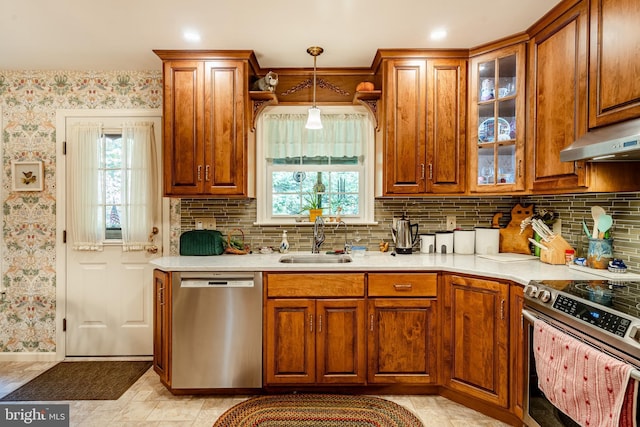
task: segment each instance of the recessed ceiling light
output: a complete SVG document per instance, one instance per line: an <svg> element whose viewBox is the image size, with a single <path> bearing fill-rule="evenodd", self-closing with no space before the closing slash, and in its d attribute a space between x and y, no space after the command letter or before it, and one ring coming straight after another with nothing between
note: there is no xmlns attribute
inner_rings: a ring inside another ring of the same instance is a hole
<svg viewBox="0 0 640 427"><path fill-rule="evenodd" d="M440 29L433 30L430 35L430 38L433 40L441 40L447 37L447 31L444 29L440 28Z"/></svg>
<svg viewBox="0 0 640 427"><path fill-rule="evenodd" d="M202 39L199 33L195 31L191 30L184 30L183 35L184 39L189 42L198 42Z"/></svg>

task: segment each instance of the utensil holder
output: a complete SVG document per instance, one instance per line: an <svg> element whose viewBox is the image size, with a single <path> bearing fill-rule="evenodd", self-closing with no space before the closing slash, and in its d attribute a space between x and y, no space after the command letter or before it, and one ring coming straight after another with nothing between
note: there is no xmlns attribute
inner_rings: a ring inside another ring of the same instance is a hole
<svg viewBox="0 0 640 427"><path fill-rule="evenodd" d="M609 262L613 260L613 239L596 239L590 238L589 243L587 257L587 266L596 269L607 269L609 265Z"/></svg>
<svg viewBox="0 0 640 427"><path fill-rule="evenodd" d="M565 251L569 249L573 249L563 237L556 235L549 242L543 241L540 242L543 246L547 247L547 250L540 250L540 260L545 263L556 265L565 264Z"/></svg>

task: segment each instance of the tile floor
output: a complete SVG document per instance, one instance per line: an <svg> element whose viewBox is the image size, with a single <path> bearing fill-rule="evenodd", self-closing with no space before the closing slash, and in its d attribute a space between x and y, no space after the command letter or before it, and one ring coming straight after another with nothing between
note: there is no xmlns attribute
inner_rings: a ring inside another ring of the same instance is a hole
<svg viewBox="0 0 640 427"><path fill-rule="evenodd" d="M117 400L105 401L86 401L54 402L70 404L70 426L86 427L116 426L121 427L136 426L203 426L210 427L221 414L235 404L244 400L247 396L172 396L161 383L151 367L134 385ZM414 412L423 422L426 427L503 427L508 425L439 396L394 396L381 396L395 402ZM0 362L0 396L4 396L55 364L47 362Z"/></svg>

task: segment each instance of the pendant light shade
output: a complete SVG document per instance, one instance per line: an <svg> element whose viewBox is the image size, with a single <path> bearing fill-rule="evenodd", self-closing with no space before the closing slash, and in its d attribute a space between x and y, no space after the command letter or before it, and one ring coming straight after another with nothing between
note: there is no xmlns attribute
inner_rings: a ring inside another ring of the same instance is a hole
<svg viewBox="0 0 640 427"><path fill-rule="evenodd" d="M316 105L316 60L319 55L323 53L323 48L315 46L307 48L307 53L314 57L313 84L313 106L308 111L308 118L307 122L305 126L308 129L322 129L321 117L320 110Z"/></svg>
<svg viewBox="0 0 640 427"><path fill-rule="evenodd" d="M322 125L320 113L320 109L316 107L313 107L308 110L308 117L307 122L305 126L308 129L322 129Z"/></svg>

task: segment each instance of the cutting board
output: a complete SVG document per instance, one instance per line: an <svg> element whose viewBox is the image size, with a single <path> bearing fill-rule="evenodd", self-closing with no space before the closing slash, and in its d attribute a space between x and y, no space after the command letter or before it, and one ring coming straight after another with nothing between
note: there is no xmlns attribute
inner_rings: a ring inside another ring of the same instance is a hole
<svg viewBox="0 0 640 427"><path fill-rule="evenodd" d="M499 251L511 253L526 254L530 255L531 251L528 239L533 237L534 233L532 227L526 227L523 232L521 229L521 222L525 219L533 215L534 211L534 205L523 206L517 203L511 210L511 217L510 221L506 227L500 229L500 238ZM491 222L493 227L499 227L499 221L503 214L501 213L495 213Z"/></svg>
<svg viewBox="0 0 640 427"><path fill-rule="evenodd" d="M539 258L535 256L531 255L511 253L500 253L496 254L487 254L477 255L478 257L500 262L514 262L523 261L538 260Z"/></svg>

